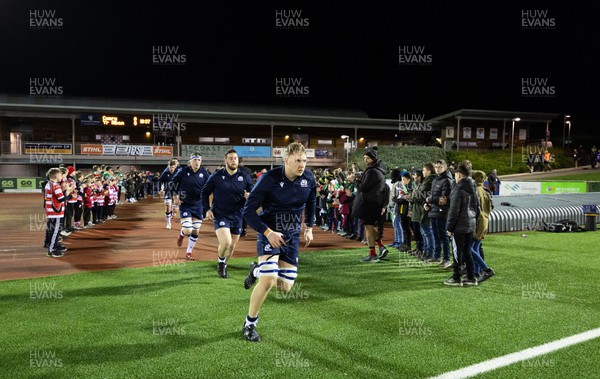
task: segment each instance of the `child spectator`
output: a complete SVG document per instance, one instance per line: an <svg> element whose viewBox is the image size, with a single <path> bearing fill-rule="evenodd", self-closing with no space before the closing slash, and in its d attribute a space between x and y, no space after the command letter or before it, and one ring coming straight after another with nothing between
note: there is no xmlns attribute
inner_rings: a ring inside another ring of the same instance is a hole
<svg viewBox="0 0 600 379"><path fill-rule="evenodd" d="M94 225L91 218L93 212L94 200L94 193L92 187L92 183L91 179L84 179L81 185L82 198L83 206L83 212L84 228L90 228Z"/></svg>
<svg viewBox="0 0 600 379"><path fill-rule="evenodd" d="M401 222L403 234L403 244L398 248L402 252L407 252L411 250L411 243L413 231L410 211L410 205L409 201L413 190L412 178L409 172L403 171L401 178L402 184L399 188L399 192L396 198L396 203L399 208L398 212Z"/></svg>
<svg viewBox="0 0 600 379"><path fill-rule="evenodd" d="M352 224L350 214L351 216L351 208L354 198L350 187L346 187L338 191L338 196L340 205L339 210L341 217L342 228L342 232L341 236L345 237L352 234Z"/></svg>
<svg viewBox="0 0 600 379"><path fill-rule="evenodd" d="M76 202L74 205L74 230L81 230L82 228L81 222L83 211L83 202L81 188L82 181L83 175L81 171L76 171L72 174L75 180L75 186L74 197L76 198Z"/></svg>
<svg viewBox="0 0 600 379"><path fill-rule="evenodd" d="M96 193L95 199L96 201L94 209L95 211L95 224L104 223L104 210L105 194L105 190L101 179L97 178L95 182L95 195Z"/></svg>
<svg viewBox="0 0 600 379"><path fill-rule="evenodd" d="M339 202L337 198L337 194L334 183L330 181L328 188L328 194L326 199L328 215L328 230L331 230L333 234L337 231L338 227L338 222L336 214L336 211L339 206Z"/></svg>
<svg viewBox="0 0 600 379"><path fill-rule="evenodd" d="M48 181L45 186L44 192L45 206L47 222L45 246L49 249L47 255L53 257L62 257L67 250L64 246L58 243L58 236L61 224L61 221L64 216L65 203L71 198L70 193L74 190L74 186L67 183L62 183L63 175L59 168L51 168L47 173Z"/></svg>
<svg viewBox="0 0 600 379"><path fill-rule="evenodd" d="M488 267L481 254L482 241L488 230L488 219L492 209L490 195L483 187L483 183L485 179L485 173L481 171L473 171L472 176L476 184L476 192L480 206L480 211L476 221L476 228L471 245L471 252L473 257L474 267L473 271L476 279L480 282L484 281L496 274L492 269Z"/></svg>

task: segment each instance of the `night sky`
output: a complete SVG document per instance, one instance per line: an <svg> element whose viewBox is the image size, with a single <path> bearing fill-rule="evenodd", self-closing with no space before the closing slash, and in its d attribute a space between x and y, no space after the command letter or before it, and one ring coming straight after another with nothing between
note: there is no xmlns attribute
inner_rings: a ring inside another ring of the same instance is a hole
<svg viewBox="0 0 600 379"><path fill-rule="evenodd" d="M61 87L60 96L221 103L360 109L373 118L398 118L399 114L424 115L428 118L463 108L544 112L572 115L574 136L585 129L592 135L596 129L596 102L599 97L600 5L591 2L569 3L558 8L544 3L504 6L487 2L417 2L407 5L402 2L332 2L310 5L305 2L246 2L242 5L229 2L194 2L200 9L192 10L190 1L109 5L104 2L44 1L13 1L0 2L0 46L2 50L0 93L30 95L32 86L38 91ZM553 134L563 130L560 117L552 126ZM31 78L49 79L44 85Z"/></svg>

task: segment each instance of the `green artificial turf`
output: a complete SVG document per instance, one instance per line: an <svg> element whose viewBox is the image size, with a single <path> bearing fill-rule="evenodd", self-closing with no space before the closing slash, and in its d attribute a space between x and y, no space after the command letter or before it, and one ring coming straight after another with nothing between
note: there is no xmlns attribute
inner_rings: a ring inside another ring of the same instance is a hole
<svg viewBox="0 0 600 379"><path fill-rule="evenodd" d="M149 267L0 282L0 313L3 326L0 330L0 376L8 378L361 378L425 378L600 327L600 232L557 234L533 232L524 237L519 233L488 236L484 241L486 260L498 274L477 287L446 287L441 282L451 274L435 265L426 265L409 255L391 252L387 261L376 264L358 262L367 249L351 249L302 254L296 287L285 297L273 291L264 305L257 329L264 341L250 344L242 338L241 331L251 290L243 290L242 281L246 275L249 259L233 259L229 266L230 280L219 279L213 262L186 262ZM594 340L482 375L486 378L543 377L594 377L600 370L597 354L600 341Z"/></svg>
<svg viewBox="0 0 600 379"><path fill-rule="evenodd" d="M585 173L568 175L559 175L552 177L545 177L540 180L547 181L574 181L572 180L579 181L583 180L586 181L600 181L600 170L595 170L597 171L593 171Z"/></svg>

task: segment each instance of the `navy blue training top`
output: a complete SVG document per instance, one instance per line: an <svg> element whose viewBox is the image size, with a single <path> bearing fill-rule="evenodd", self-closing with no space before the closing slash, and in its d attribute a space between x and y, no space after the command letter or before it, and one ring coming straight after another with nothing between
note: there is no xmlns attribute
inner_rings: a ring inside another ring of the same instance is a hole
<svg viewBox="0 0 600 379"><path fill-rule="evenodd" d="M262 234L269 228L278 232L299 232L301 228L303 209L306 226L313 227L315 220L316 194L316 182L311 171L307 170L292 182L284 174L284 165L262 174L250 194L243 209L243 214L246 221L253 229ZM262 207L262 211L257 215L257 210Z"/></svg>
<svg viewBox="0 0 600 379"><path fill-rule="evenodd" d="M175 184L172 180L173 178L181 168L179 167L175 169L173 173L171 173L169 169L168 170L168 166L162 173L158 180L162 187L163 186L164 186L163 190L165 191L165 195L172 195L175 191Z"/></svg>
<svg viewBox="0 0 600 379"><path fill-rule="evenodd" d="M171 180L175 185L174 189L183 204L195 205L196 206L201 206L201 195L202 189L210 176L204 167L200 167L198 171L194 172L192 168L187 166L175 173Z"/></svg>
<svg viewBox="0 0 600 379"><path fill-rule="evenodd" d="M216 216L230 215L242 218L242 210L246 201L244 195L244 191L250 192L253 187L252 181L249 175L245 171L239 170L231 176L224 167L212 174L206 183L202 191L202 203L205 210L211 209ZM210 193L214 195L211 208L209 202Z"/></svg>

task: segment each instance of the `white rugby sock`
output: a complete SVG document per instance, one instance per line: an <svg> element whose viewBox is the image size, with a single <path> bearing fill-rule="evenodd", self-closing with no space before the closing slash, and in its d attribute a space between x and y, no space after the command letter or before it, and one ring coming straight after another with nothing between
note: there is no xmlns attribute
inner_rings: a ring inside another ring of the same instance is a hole
<svg viewBox="0 0 600 379"><path fill-rule="evenodd" d="M186 253L191 253L197 241L198 237L197 235L193 235L191 233L188 239L188 243Z"/></svg>

